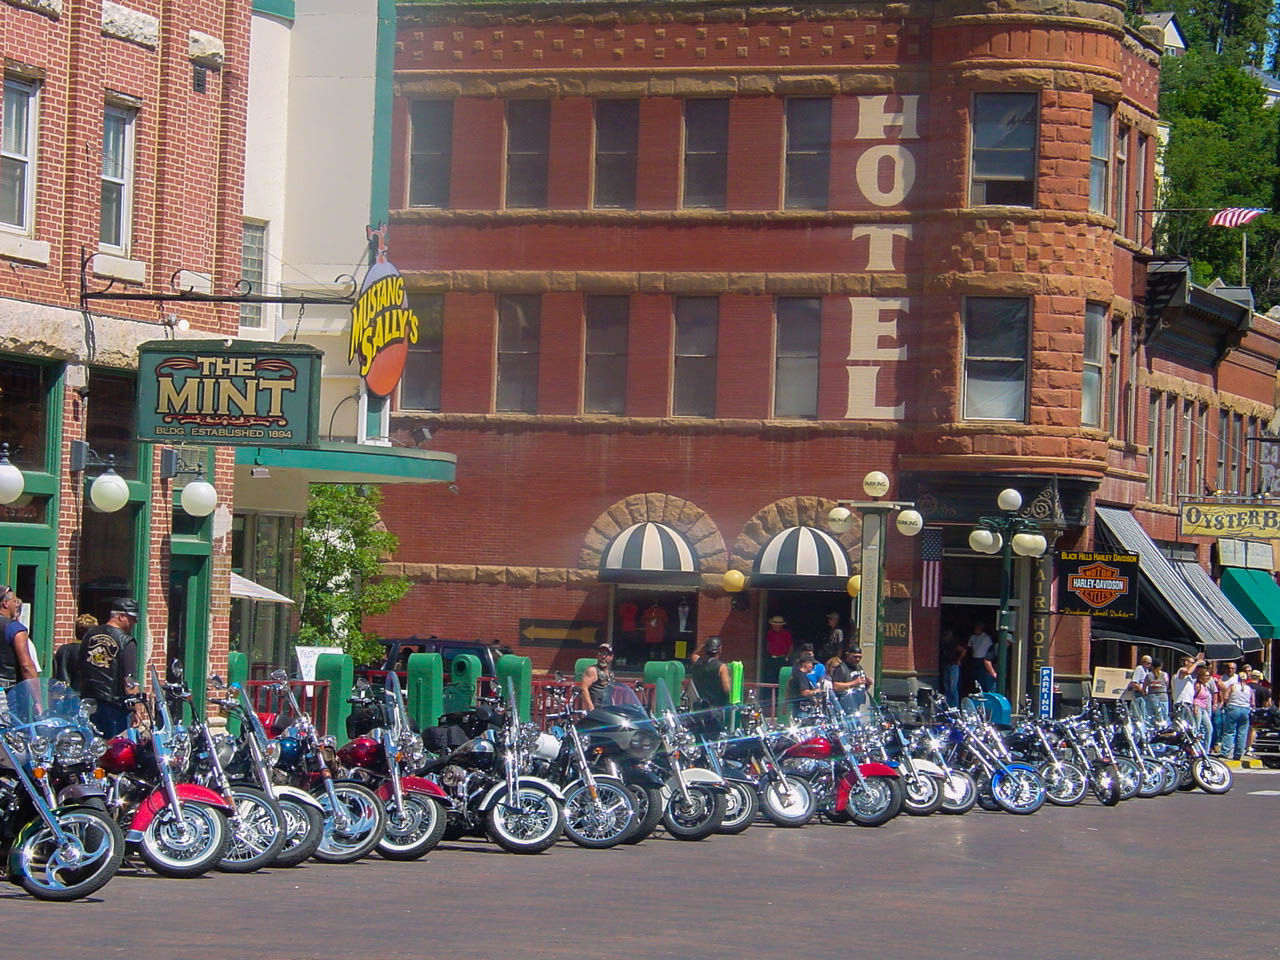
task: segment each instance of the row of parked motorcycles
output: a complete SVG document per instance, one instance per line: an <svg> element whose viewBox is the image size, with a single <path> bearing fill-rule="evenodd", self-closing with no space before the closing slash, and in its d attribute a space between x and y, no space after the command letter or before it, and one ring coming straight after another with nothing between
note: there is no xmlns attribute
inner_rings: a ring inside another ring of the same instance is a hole
<svg viewBox="0 0 1280 960"><path fill-rule="evenodd" d="M1047 803L1069 807L1092 795L1104 805L1191 789L1224 794L1231 786L1231 770L1206 754L1187 717L1156 730L1125 704L1089 702L1077 716L1051 720L1025 714L1011 727L999 728L978 708L954 709L935 696L915 717L903 718L873 705L847 712L830 693L786 724L769 723L754 699L736 708L731 726L721 710L678 709L662 683L648 708L631 685L615 682L592 711L574 710L568 686L539 725L521 721L514 686L423 731L410 722L398 676L388 672L379 691L362 681L353 692L346 745L320 735L282 670L272 675L271 688L287 711L260 715L241 686L210 677L208 702L229 718L225 730L213 727L174 663L165 681L151 668L148 697L137 687L130 703L145 711L144 729L105 741L92 725L94 705L63 685L38 678L15 685L0 704L0 858L6 878L41 900L73 900L100 890L131 854L161 875L178 878L297 865L310 858L338 864L373 854L398 861L421 858L445 839L480 836L513 853L541 853L562 838L595 849L642 842L659 828L680 841L744 832L761 817L780 827L801 827L815 818L876 828L899 815L963 814L976 806L1026 816Z"/></svg>

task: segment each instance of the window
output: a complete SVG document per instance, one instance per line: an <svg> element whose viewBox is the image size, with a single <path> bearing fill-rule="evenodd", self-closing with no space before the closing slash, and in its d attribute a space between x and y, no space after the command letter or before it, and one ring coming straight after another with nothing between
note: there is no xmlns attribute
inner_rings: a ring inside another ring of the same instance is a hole
<svg viewBox="0 0 1280 960"><path fill-rule="evenodd" d="M971 171L971 204L976 205L995 204L1033 207L1035 200L1035 177L1038 95L1031 93L1000 93L996 94L978 94L974 96Z"/></svg>
<svg viewBox="0 0 1280 960"><path fill-rule="evenodd" d="M714 417L716 410L716 387L718 320L718 299L714 297L678 297L675 302L675 344L673 414L677 416Z"/></svg>
<svg viewBox="0 0 1280 960"><path fill-rule="evenodd" d="M821 298L778 298L776 305L776 337L774 403L774 416L778 418L817 418L820 333L821 329Z"/></svg>
<svg viewBox="0 0 1280 960"><path fill-rule="evenodd" d="M1178 460L1178 493L1183 496L1187 496L1190 492L1192 466L1194 462L1194 404L1190 401L1184 401L1182 406L1181 427L1181 439Z"/></svg>
<svg viewBox="0 0 1280 960"><path fill-rule="evenodd" d="M537 413L539 362L540 297L536 295L507 295L499 297L499 313L496 409L501 412Z"/></svg>
<svg viewBox="0 0 1280 960"><path fill-rule="evenodd" d="M1159 462L1158 449L1160 437L1159 426L1159 420L1161 407L1159 394L1152 390L1149 400L1147 479L1147 488L1146 499L1151 502L1156 502L1158 495L1158 466Z"/></svg>
<svg viewBox="0 0 1280 960"><path fill-rule="evenodd" d="M1251 417L1248 421L1245 432L1244 450L1245 472L1243 493L1247 496L1253 496L1259 492L1255 485L1255 467L1258 444L1252 440L1257 434L1257 421Z"/></svg>
<svg viewBox="0 0 1280 960"><path fill-rule="evenodd" d="M1102 407L1105 333L1106 327L1106 306L1089 302L1086 306L1084 341L1081 417L1081 425L1095 427L1101 425Z"/></svg>
<svg viewBox="0 0 1280 960"><path fill-rule="evenodd" d="M443 311L444 297L440 295L409 294L409 305L418 318L418 342L409 345L404 372L400 387L400 408L410 410L441 411L441 399L443 326Z"/></svg>
<svg viewBox="0 0 1280 960"><path fill-rule="evenodd" d="M1119 438L1122 434L1120 421L1121 409L1122 353L1122 334L1123 328L1121 322L1113 322L1111 330L1108 363L1108 401L1107 426L1113 436Z"/></svg>
<svg viewBox="0 0 1280 960"><path fill-rule="evenodd" d="M1161 491L1162 499L1169 504L1175 502L1173 479L1173 469L1176 435L1175 428L1177 401L1174 396L1168 395L1165 400L1161 456Z"/></svg>
<svg viewBox="0 0 1280 960"><path fill-rule="evenodd" d="M137 479L139 475L139 449L141 445L145 456L150 457L151 446L140 444L135 438L136 405L137 389L135 375L91 370L88 379L88 396L85 438L91 449L102 458L113 457L116 472L127 479Z"/></svg>
<svg viewBox="0 0 1280 960"><path fill-rule="evenodd" d="M970 298L966 301L965 330L965 382L964 415L965 419L1024 421L1026 416L1026 372L1027 368L1029 307L1026 300L1003 298Z"/></svg>
<svg viewBox="0 0 1280 960"><path fill-rule="evenodd" d="M1110 124L1112 108L1107 104L1095 100L1093 105L1092 124L1089 210L1093 212L1107 214L1110 155Z"/></svg>
<svg viewBox="0 0 1280 960"><path fill-rule="evenodd" d="M1146 176L1148 152L1148 139L1146 135L1139 134L1137 138L1137 149L1134 169L1131 176L1132 186L1134 225L1133 237L1140 243L1145 243L1145 224L1151 214L1144 212L1148 208L1146 193Z"/></svg>
<svg viewBox="0 0 1280 960"><path fill-rule="evenodd" d="M507 102L507 175L506 206L512 208L541 208L547 205L547 179L550 115L550 103L544 100L522 100Z"/></svg>
<svg viewBox="0 0 1280 960"><path fill-rule="evenodd" d="M105 109L101 180L100 241L103 248L125 252L129 246L132 209L133 149L135 112L122 108L110 106Z"/></svg>
<svg viewBox="0 0 1280 960"><path fill-rule="evenodd" d="M830 154L831 100L827 98L797 98L786 101L786 165L785 208L790 209L826 209L828 200Z"/></svg>
<svg viewBox="0 0 1280 960"><path fill-rule="evenodd" d="M1113 216L1117 223L1117 230L1120 235L1127 237L1131 235L1128 220L1128 145L1130 133L1130 127L1118 124L1115 143L1115 180Z"/></svg>
<svg viewBox="0 0 1280 960"><path fill-rule="evenodd" d="M1237 414L1231 417L1230 447L1228 451L1229 465L1229 492L1237 494L1241 493L1240 480L1240 467L1242 444L1242 417Z"/></svg>
<svg viewBox="0 0 1280 960"><path fill-rule="evenodd" d="M267 228L266 224L247 221L243 223L242 244L242 279L248 286L248 293L263 294L265 278L266 234ZM264 303L241 303L240 308L240 326L248 328L262 328L264 324Z"/></svg>
<svg viewBox="0 0 1280 960"><path fill-rule="evenodd" d="M727 204L727 166L729 101L725 99L695 99L685 101L684 195L683 206L687 208L703 208L724 209Z"/></svg>
<svg viewBox="0 0 1280 960"><path fill-rule="evenodd" d="M0 357L0 440L9 444L10 461L20 469L44 471L47 467L50 392L55 381L53 368Z"/></svg>
<svg viewBox="0 0 1280 960"><path fill-rule="evenodd" d="M37 85L6 76L4 80L3 118L3 136L0 145L0 224L24 231L32 230L34 215L35 172L37 116Z"/></svg>
<svg viewBox="0 0 1280 960"><path fill-rule="evenodd" d="M410 124L411 128L409 206L448 208L450 197L453 102L440 100L413 101L410 106Z"/></svg>
<svg viewBox="0 0 1280 960"><path fill-rule="evenodd" d="M1227 467L1226 469L1229 420L1229 413L1225 410L1219 410L1218 439L1217 490L1226 492L1227 486Z"/></svg>
<svg viewBox="0 0 1280 960"><path fill-rule="evenodd" d="M1194 473L1191 489L1192 495L1199 496L1202 492L1205 485L1205 465L1206 451L1208 443L1207 434L1209 419L1209 412L1207 404L1202 403L1197 407L1194 429L1196 451Z"/></svg>
<svg viewBox="0 0 1280 960"><path fill-rule="evenodd" d="M587 296L585 307L586 328L585 345L585 411L589 413L621 414L625 412L627 372L629 297L624 296Z"/></svg>
<svg viewBox="0 0 1280 960"><path fill-rule="evenodd" d="M595 207L631 209L635 208L638 130L638 100L601 100L596 106Z"/></svg>

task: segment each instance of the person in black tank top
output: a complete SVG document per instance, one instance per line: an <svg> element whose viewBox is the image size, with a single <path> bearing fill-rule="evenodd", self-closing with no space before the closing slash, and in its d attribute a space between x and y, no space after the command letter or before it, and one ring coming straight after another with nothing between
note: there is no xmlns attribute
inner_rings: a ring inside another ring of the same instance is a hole
<svg viewBox="0 0 1280 960"><path fill-rule="evenodd" d="M579 683L582 705L582 709L589 711L603 705L608 687L614 682L612 670L613 652L610 644L601 644L597 650L597 662L585 670Z"/></svg>

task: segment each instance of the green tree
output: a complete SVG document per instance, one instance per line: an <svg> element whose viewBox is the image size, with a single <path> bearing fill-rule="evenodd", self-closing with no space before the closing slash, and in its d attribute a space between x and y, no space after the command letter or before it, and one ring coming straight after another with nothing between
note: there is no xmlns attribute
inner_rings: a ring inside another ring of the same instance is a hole
<svg viewBox="0 0 1280 960"><path fill-rule="evenodd" d="M301 570L304 593L300 607L299 643L305 645L339 646L359 664L375 661L380 652L376 634L363 630L363 617L383 613L407 594L410 584L406 578L382 575L381 562L398 548L398 538L383 528L377 511L382 498L378 488L354 485L313 485L310 489L306 519L301 534Z"/></svg>

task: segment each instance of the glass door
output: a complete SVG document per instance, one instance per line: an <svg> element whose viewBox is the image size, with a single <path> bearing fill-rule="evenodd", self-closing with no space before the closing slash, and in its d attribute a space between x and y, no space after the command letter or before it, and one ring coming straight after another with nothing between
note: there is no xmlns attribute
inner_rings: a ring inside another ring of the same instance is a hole
<svg viewBox="0 0 1280 960"><path fill-rule="evenodd" d="M199 702L203 701L208 668L208 602L207 573L209 561L206 557L174 555L171 560L168 590L168 615L165 650L166 672L175 659L182 663L186 681Z"/></svg>
<svg viewBox="0 0 1280 960"><path fill-rule="evenodd" d="M49 618L50 580L49 550L41 549L0 547L0 583L11 586L23 603L21 618L29 630L29 636L35 647L35 658L42 674L47 675L51 666L53 628Z"/></svg>

